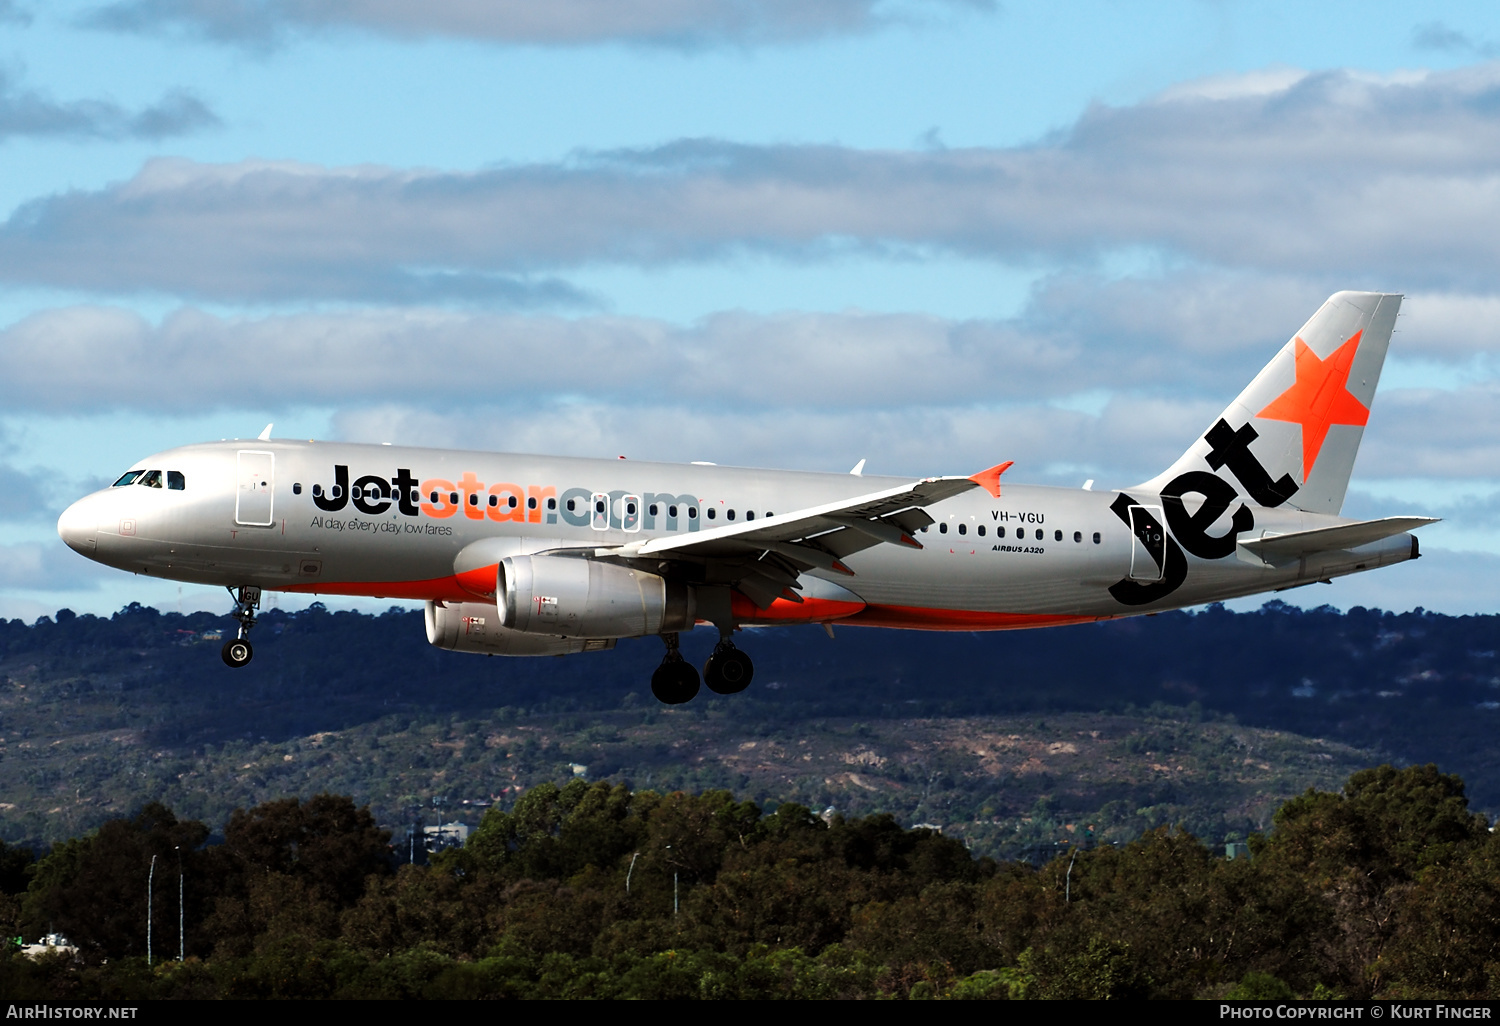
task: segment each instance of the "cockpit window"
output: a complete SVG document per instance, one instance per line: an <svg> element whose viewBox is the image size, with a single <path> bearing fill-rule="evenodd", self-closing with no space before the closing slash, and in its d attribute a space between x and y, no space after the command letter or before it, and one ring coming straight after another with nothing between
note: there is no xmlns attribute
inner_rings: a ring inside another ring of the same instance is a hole
<svg viewBox="0 0 1500 1026"><path fill-rule="evenodd" d="M162 472L159 470L148 470L137 483L142 486L157 488L162 488L163 484L162 479Z"/></svg>
<svg viewBox="0 0 1500 1026"><path fill-rule="evenodd" d="M167 473L167 487L171 490L185 490L185 476L181 471L169 470Z"/></svg>
<svg viewBox="0 0 1500 1026"><path fill-rule="evenodd" d="M124 475L114 483L113 487L118 487L127 486L133 484L136 480L145 471L137 470L132 470Z"/></svg>

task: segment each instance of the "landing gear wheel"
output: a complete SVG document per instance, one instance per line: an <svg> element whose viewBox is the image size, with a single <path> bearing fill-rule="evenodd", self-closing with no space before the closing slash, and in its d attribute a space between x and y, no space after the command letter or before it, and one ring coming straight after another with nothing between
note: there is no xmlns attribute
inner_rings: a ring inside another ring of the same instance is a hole
<svg viewBox="0 0 1500 1026"><path fill-rule="evenodd" d="M664 704L675 705L687 702L696 696L700 689L700 683L698 674L694 666L679 659L664 661L653 674L651 688L654 696Z"/></svg>
<svg viewBox="0 0 1500 1026"><path fill-rule="evenodd" d="M728 643L720 643L710 656L703 668L703 681L710 690L721 695L735 694L746 690L753 677L753 665L748 655Z"/></svg>
<svg viewBox="0 0 1500 1026"><path fill-rule="evenodd" d="M221 650L221 656L226 665L232 668L241 668L250 662L253 655L253 649L248 639L249 631L256 625L256 613L261 597L261 588L253 586L243 586L236 588L232 587L228 589L235 602L234 611L230 614L239 624L236 638L226 641Z"/></svg>
<svg viewBox="0 0 1500 1026"><path fill-rule="evenodd" d="M232 668L241 668L251 661L253 654L253 649L248 639L236 638L225 642L221 650L221 656L226 665Z"/></svg>

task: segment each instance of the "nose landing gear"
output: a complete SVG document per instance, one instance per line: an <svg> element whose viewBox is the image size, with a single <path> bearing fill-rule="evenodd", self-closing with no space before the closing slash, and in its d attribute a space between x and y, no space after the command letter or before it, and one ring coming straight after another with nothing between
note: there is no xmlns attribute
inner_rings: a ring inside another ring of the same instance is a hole
<svg viewBox="0 0 1500 1026"><path fill-rule="evenodd" d="M221 656L225 664L233 668L241 668L250 662L253 656L253 648L248 639L249 630L257 623L255 614L260 602L261 588L253 586L243 586L237 589L229 588L230 592L235 601L235 609L231 615L239 624L236 638L226 641L221 650Z"/></svg>
<svg viewBox="0 0 1500 1026"><path fill-rule="evenodd" d="M653 674L651 684L653 695L661 702L672 705L685 703L695 697L701 688L697 670L683 659L678 646L678 634L674 632L661 635L667 647L667 651L661 664Z"/></svg>

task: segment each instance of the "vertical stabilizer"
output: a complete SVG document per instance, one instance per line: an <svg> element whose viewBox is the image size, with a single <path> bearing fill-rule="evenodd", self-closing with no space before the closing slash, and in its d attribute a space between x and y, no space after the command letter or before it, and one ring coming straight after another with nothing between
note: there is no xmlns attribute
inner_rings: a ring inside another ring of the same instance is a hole
<svg viewBox="0 0 1500 1026"><path fill-rule="evenodd" d="M1268 507L1285 505L1312 512L1336 514L1341 508L1380 375L1401 300L1399 295L1342 291L1329 298L1188 451L1165 472L1135 490L1158 492L1184 474L1210 472L1231 483L1257 505Z"/></svg>

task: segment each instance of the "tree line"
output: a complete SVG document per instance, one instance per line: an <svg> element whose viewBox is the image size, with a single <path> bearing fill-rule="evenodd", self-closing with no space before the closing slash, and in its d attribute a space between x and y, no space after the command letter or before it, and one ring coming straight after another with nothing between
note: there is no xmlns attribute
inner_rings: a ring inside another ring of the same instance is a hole
<svg viewBox="0 0 1500 1026"><path fill-rule="evenodd" d="M1158 829L1125 846L1068 851L1041 868L972 857L962 844L929 829L903 829L887 816L824 819L790 803L769 812L724 792L662 794L582 781L534 788L509 811L491 810L465 847L440 853L427 865L401 864L368 811L335 794L276 801L233 813L216 844L208 828L156 804L59 845L34 863L25 849L0 850L0 920L9 936L62 932L80 951L29 959L10 946L0 957L0 991L15 1000L64 999L383 997L1155 997L1494 997L1500 989L1500 850L1483 817L1469 810L1462 781L1431 766L1360 770L1339 793L1309 791L1280 808L1271 833L1250 839L1251 858L1230 859L1180 830ZM147 872L151 875L152 961L147 961Z"/></svg>

